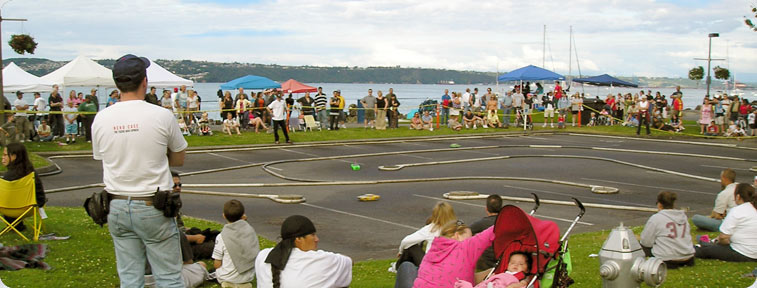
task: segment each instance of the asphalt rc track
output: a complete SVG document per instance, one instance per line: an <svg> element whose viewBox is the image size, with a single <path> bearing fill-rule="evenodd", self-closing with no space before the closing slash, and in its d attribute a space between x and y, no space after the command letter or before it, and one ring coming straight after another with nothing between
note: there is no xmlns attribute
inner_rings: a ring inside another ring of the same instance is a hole
<svg viewBox="0 0 757 288"><path fill-rule="evenodd" d="M295 214L305 215L315 222L320 240L319 248L349 255L355 260L395 258L400 239L423 226L436 201L449 201L459 217L469 224L484 216L484 200L452 200L443 198L446 192L463 191L527 198L534 192L543 200L571 201L573 196L587 204L587 211L574 233L610 229L622 222L628 225L642 225L651 214L659 190L678 192L677 206L689 209L689 215L696 213L708 215L720 189L719 172L728 166L737 172L737 181L752 183L755 172L749 170L757 165L757 141L729 142L695 142L547 133L548 134L516 135L452 136L435 138L364 141L203 149L189 151L184 166L176 169L182 173L184 214L222 222L222 205L233 197L244 203L248 220L260 235L276 241L281 224L286 217ZM101 189L102 165L89 155L51 156L61 173L43 177L50 201L47 205L79 207L92 192ZM535 215L557 222L563 233L578 211L575 206L542 204ZM591 191L593 185L620 189L617 194L598 194ZM306 201L298 204L282 204L296 198L274 197L293 194L302 195ZM381 195L378 201L359 202L357 197L367 193ZM533 203L504 201L529 211ZM624 209L591 208L591 204L628 207ZM360 164L361 170L353 171L350 164ZM461 148L449 148L452 143L460 144ZM211 195L220 192L236 196Z"/></svg>

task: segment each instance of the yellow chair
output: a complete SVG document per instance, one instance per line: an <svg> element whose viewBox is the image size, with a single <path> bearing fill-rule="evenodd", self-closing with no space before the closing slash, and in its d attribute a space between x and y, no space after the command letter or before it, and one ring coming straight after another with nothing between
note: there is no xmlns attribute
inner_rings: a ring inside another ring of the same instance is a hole
<svg viewBox="0 0 757 288"><path fill-rule="evenodd" d="M32 216L34 224L32 227L34 241L38 241L42 226L42 220L36 200L35 173L33 172L20 179L12 181L8 181L0 179L0 215L16 218L12 223L7 222L4 217L0 217L0 220L7 225L0 233L1 236L10 231L14 231L24 239L29 242L29 239L16 229L15 225L20 222L26 217Z"/></svg>

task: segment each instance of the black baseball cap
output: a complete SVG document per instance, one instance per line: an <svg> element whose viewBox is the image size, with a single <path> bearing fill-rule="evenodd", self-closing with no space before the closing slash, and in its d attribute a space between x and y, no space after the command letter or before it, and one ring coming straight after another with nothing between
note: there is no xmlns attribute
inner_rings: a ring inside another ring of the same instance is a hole
<svg viewBox="0 0 757 288"><path fill-rule="evenodd" d="M23 92L19 91L18 92L17 90L16 95L23 95Z"/></svg>
<svg viewBox="0 0 757 288"><path fill-rule="evenodd" d="M114 81L119 82L130 82L138 78L140 81L146 77L146 69L150 66L150 62L147 58L143 57L139 57L131 54L128 54L123 56L117 60L113 67L113 77Z"/></svg>

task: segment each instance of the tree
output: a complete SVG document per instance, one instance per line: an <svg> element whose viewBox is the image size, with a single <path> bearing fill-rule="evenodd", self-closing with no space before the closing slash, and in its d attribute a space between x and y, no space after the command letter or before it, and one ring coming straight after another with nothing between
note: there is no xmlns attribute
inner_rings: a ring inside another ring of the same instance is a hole
<svg viewBox="0 0 757 288"><path fill-rule="evenodd" d="M714 68L713 68L715 75L715 77L716 79L727 80L730 78L730 72L728 69L718 66Z"/></svg>
<svg viewBox="0 0 757 288"><path fill-rule="evenodd" d="M757 32L757 25L753 23L751 19L750 19L745 16L745 24L751 29L756 32ZM757 18L757 6L754 6L753 4L751 11L755 15L752 17Z"/></svg>
<svg viewBox="0 0 757 288"><path fill-rule="evenodd" d="M688 78L697 82L697 87L698 87L700 82L704 77L704 68L701 66L697 66L699 67L693 68L689 71Z"/></svg>

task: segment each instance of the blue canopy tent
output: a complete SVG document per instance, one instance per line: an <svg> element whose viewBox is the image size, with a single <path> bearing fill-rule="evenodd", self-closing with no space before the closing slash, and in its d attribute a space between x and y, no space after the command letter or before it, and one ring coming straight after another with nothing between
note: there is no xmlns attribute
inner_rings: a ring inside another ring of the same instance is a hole
<svg viewBox="0 0 757 288"><path fill-rule="evenodd" d="M509 81L521 81L519 82L528 81L551 80L555 81L560 80L565 80L564 76L548 70L538 67L530 65L511 71L498 77L498 81L506 82ZM523 126L525 131L527 128L527 121L523 121Z"/></svg>
<svg viewBox="0 0 757 288"><path fill-rule="evenodd" d="M498 80L503 82L510 81L526 81L549 80L565 80L564 76L542 68L531 65L530 65L511 71L498 77Z"/></svg>
<svg viewBox="0 0 757 288"><path fill-rule="evenodd" d="M251 75L247 75L230 81L221 85L220 88L224 90L234 90L239 88L250 89L270 89L281 88L280 84L268 78L260 76Z"/></svg>
<svg viewBox="0 0 757 288"><path fill-rule="evenodd" d="M598 86L604 86L627 87L638 87L638 85L609 76L608 74L603 74L601 75L592 77L582 78L573 79L574 82L583 83Z"/></svg>
<svg viewBox="0 0 757 288"><path fill-rule="evenodd" d="M574 79L571 81L597 86L597 96L600 93L599 88L601 86L610 86L610 93L612 93L612 87L638 87L638 85L609 76L608 74L602 74L602 75L591 77Z"/></svg>

